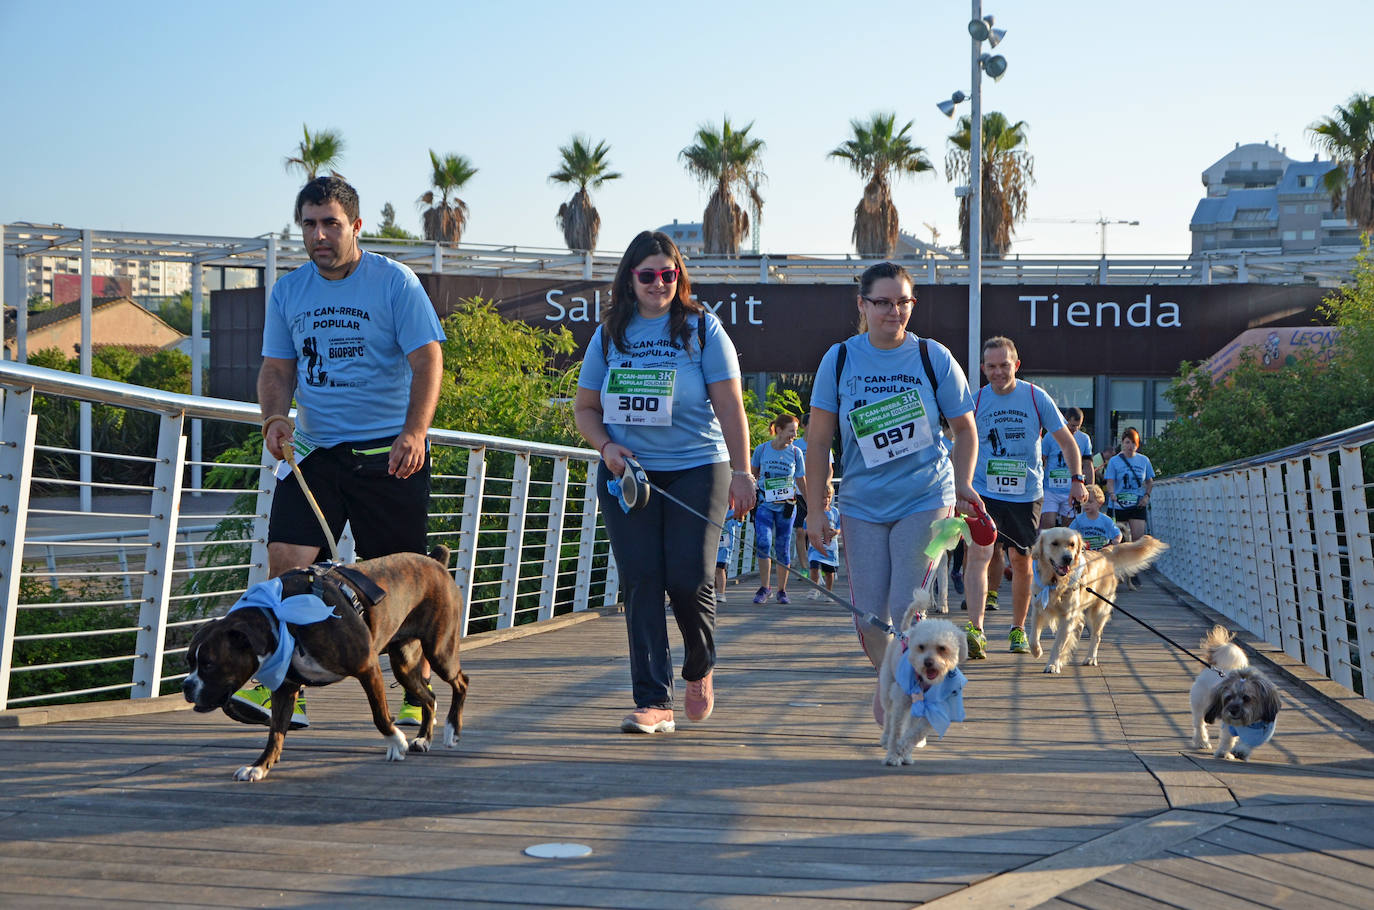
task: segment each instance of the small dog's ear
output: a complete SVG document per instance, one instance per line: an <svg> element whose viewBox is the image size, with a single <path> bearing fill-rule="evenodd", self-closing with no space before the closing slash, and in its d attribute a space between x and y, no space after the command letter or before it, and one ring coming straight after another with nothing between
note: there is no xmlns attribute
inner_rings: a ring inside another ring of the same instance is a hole
<svg viewBox="0 0 1374 910"><path fill-rule="evenodd" d="M1269 680L1262 677L1255 677L1254 681L1260 694L1259 706L1260 714L1259 721L1267 724L1274 721L1280 707L1279 697L1277 688Z"/></svg>
<svg viewBox="0 0 1374 910"><path fill-rule="evenodd" d="M1206 723L1211 723L1215 722L1222 709L1224 702L1224 692L1227 687L1223 684L1218 686L1213 695L1205 710L1204 719Z"/></svg>

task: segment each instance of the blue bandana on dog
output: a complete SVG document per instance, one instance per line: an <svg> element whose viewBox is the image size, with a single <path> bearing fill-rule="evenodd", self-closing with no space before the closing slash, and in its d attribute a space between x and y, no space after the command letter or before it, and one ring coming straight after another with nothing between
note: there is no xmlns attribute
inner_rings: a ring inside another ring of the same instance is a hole
<svg viewBox="0 0 1374 910"><path fill-rule="evenodd" d="M1268 742L1274 734L1276 721L1271 721L1265 722L1257 722L1240 728L1227 722L1226 730L1229 735L1234 736L1251 751Z"/></svg>
<svg viewBox="0 0 1374 910"><path fill-rule="evenodd" d="M1041 579L1040 566L1040 561L1033 561L1033 583L1034 597L1037 604L1042 610L1048 608L1052 585ZM1070 588L1078 586L1081 581L1086 568L1086 562L1080 554L1070 573L1065 577L1065 585Z"/></svg>
<svg viewBox="0 0 1374 910"><path fill-rule="evenodd" d="M272 579L251 586L229 612L244 608L260 609L278 623L278 642L276 650L264 660L255 675L261 684L272 690L282 686L295 646L294 637L289 631L287 623L302 625L314 624L336 616L332 608L315 594L299 594L282 599L282 584L280 579Z"/></svg>
<svg viewBox="0 0 1374 910"><path fill-rule="evenodd" d="M957 667L951 668L943 679L923 692L914 669L908 660L901 660L896 675L897 681L908 694L923 696L913 702L911 710L912 717L924 717L941 739L953 721L961 722L965 720L962 692L967 680Z"/></svg>

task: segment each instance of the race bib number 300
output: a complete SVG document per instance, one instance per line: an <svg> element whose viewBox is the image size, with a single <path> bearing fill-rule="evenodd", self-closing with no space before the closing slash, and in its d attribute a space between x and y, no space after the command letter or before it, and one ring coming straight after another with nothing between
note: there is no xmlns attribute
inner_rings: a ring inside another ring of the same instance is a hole
<svg viewBox="0 0 1374 910"><path fill-rule="evenodd" d="M918 389L912 390L851 410L848 417L867 467L878 467L884 463L931 447L934 441Z"/></svg>
<svg viewBox="0 0 1374 910"><path fill-rule="evenodd" d="M645 369L611 368L608 374L606 389L602 396L604 424L617 424L653 426L668 426L672 424L673 393L676 371L661 369Z"/></svg>

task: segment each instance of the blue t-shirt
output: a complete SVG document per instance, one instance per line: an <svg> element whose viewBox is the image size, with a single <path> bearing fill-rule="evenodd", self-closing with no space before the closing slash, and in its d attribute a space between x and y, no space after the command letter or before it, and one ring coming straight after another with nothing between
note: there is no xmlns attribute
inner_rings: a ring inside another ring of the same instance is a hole
<svg viewBox="0 0 1374 910"><path fill-rule="evenodd" d="M1118 542L1122 536L1121 530L1117 526L1113 519L1100 511L1096 519L1091 519L1084 513L1075 516L1069 527L1081 535L1089 549L1096 550L1101 549L1109 544Z"/></svg>
<svg viewBox="0 0 1374 910"><path fill-rule="evenodd" d="M751 466L758 479L759 489L758 506L781 512L784 502L796 499L795 478L805 476L804 454L796 445L788 444L780 450L774 448L771 442L765 442L756 447L751 457ZM783 480L787 480L787 488L790 492L773 494L783 497L772 501L764 501L769 494L770 480L774 486L780 486Z"/></svg>
<svg viewBox="0 0 1374 910"><path fill-rule="evenodd" d="M297 368L295 396L298 408L295 436L317 446L332 446L347 442L393 437L403 430L409 401L412 372L406 355L431 342L444 342L445 335L435 310L411 269L379 254L364 251L356 268L344 279L332 281L321 278L313 262L302 265L274 284L266 310L261 354L266 357L294 360Z"/></svg>
<svg viewBox="0 0 1374 910"><path fill-rule="evenodd" d="M1070 489L1072 474L1079 473L1078 466L1070 466L1066 464L1062 451L1057 441L1050 434L1041 438L1041 455L1046 458L1045 490L1067 495ZM1081 429L1073 433L1081 456L1086 463L1091 458L1092 446L1090 437Z"/></svg>
<svg viewBox="0 0 1374 910"><path fill-rule="evenodd" d="M733 509L727 511L725 520L722 525L723 529L718 544L717 563L729 563L738 539L738 531L741 525L740 521L734 517Z"/></svg>
<svg viewBox="0 0 1374 910"><path fill-rule="evenodd" d="M671 425L636 425L606 422L605 428L613 441L630 449L644 468L652 470L680 470L729 460L721 427L711 406L707 385L740 376L735 347L714 314L706 313L705 351L698 350L697 316L688 314L689 349L680 348L680 339L669 339L669 314L650 320L635 312L626 328L627 351L622 352L609 340L609 358L602 347L608 336L604 325L597 328L582 359L578 387L601 392L603 411L608 405L606 386L612 369L675 371L671 396Z"/></svg>
<svg viewBox="0 0 1374 910"><path fill-rule="evenodd" d="M1108 505L1112 508L1133 508L1139 506L1141 497L1145 494L1144 481L1154 479L1155 473L1149 458L1138 453L1129 459L1123 454L1119 453L1108 460L1103 473L1103 481L1111 480L1113 486Z"/></svg>
<svg viewBox="0 0 1374 910"><path fill-rule="evenodd" d="M1039 442L1041 429L1050 434L1065 426L1064 418L1051 398L1044 390L1020 379L1006 395L999 395L988 386L980 388L975 400L976 420L980 446L975 466L973 486L980 495L1005 502L1035 502L1043 497L1043 472Z"/></svg>
<svg viewBox="0 0 1374 910"><path fill-rule="evenodd" d="M824 550L820 551L808 542L807 553L808 563L814 562L833 567L838 567L838 557L839 539L837 535ZM829 520L832 528L839 529L839 510L837 506L833 505L824 511Z"/></svg>
<svg viewBox="0 0 1374 910"><path fill-rule="evenodd" d="M938 410L920 356L919 339L909 332L901 345L888 351L874 347L866 333L846 340L848 353L837 388L835 370L839 344L830 347L817 368L810 405L836 414L842 435L843 513L873 523L892 522L916 513L955 503L953 469L938 422L941 410L950 419L970 412L973 403L962 371L944 346L930 339L926 342L937 387ZM906 455L868 467L849 416L854 409L886 400L913 389L918 391L929 433L930 444Z"/></svg>

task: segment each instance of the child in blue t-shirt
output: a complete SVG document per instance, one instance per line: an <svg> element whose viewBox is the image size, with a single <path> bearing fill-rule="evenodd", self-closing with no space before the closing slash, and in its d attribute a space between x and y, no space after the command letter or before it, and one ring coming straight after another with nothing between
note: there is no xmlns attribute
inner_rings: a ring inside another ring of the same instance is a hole
<svg viewBox="0 0 1374 910"><path fill-rule="evenodd" d="M727 569L732 561L741 523L735 516L733 509L728 509L723 526L725 530L721 534L718 546L715 580L715 598L717 603L725 603L724 591L727 584Z"/></svg>
<svg viewBox="0 0 1374 910"><path fill-rule="evenodd" d="M828 482L824 485L823 508L832 529L836 529L835 535L822 551L809 544L807 550L811 579L819 584L823 574L826 589L833 592L836 572L838 567L838 529L840 525L838 508L833 505L833 485ZM819 596L813 589L812 595Z"/></svg>
<svg viewBox="0 0 1374 910"><path fill-rule="evenodd" d="M783 604L791 603L786 590L788 569L792 562L792 542L796 497L805 495L805 467L802 454L792 443L796 436L798 422L794 415L783 413L770 422L771 440L759 445L752 454L751 465L758 479L758 503L754 516L756 554L761 585L752 602L759 604L766 602L772 591L770 586L773 560L779 563L777 601Z"/></svg>
<svg viewBox="0 0 1374 910"><path fill-rule="evenodd" d="M1083 511L1073 519L1069 527L1079 533L1090 550L1098 550L1121 541L1122 531L1111 517L1100 511L1105 501L1105 495L1101 487L1095 483L1086 486L1087 498L1082 504Z"/></svg>

